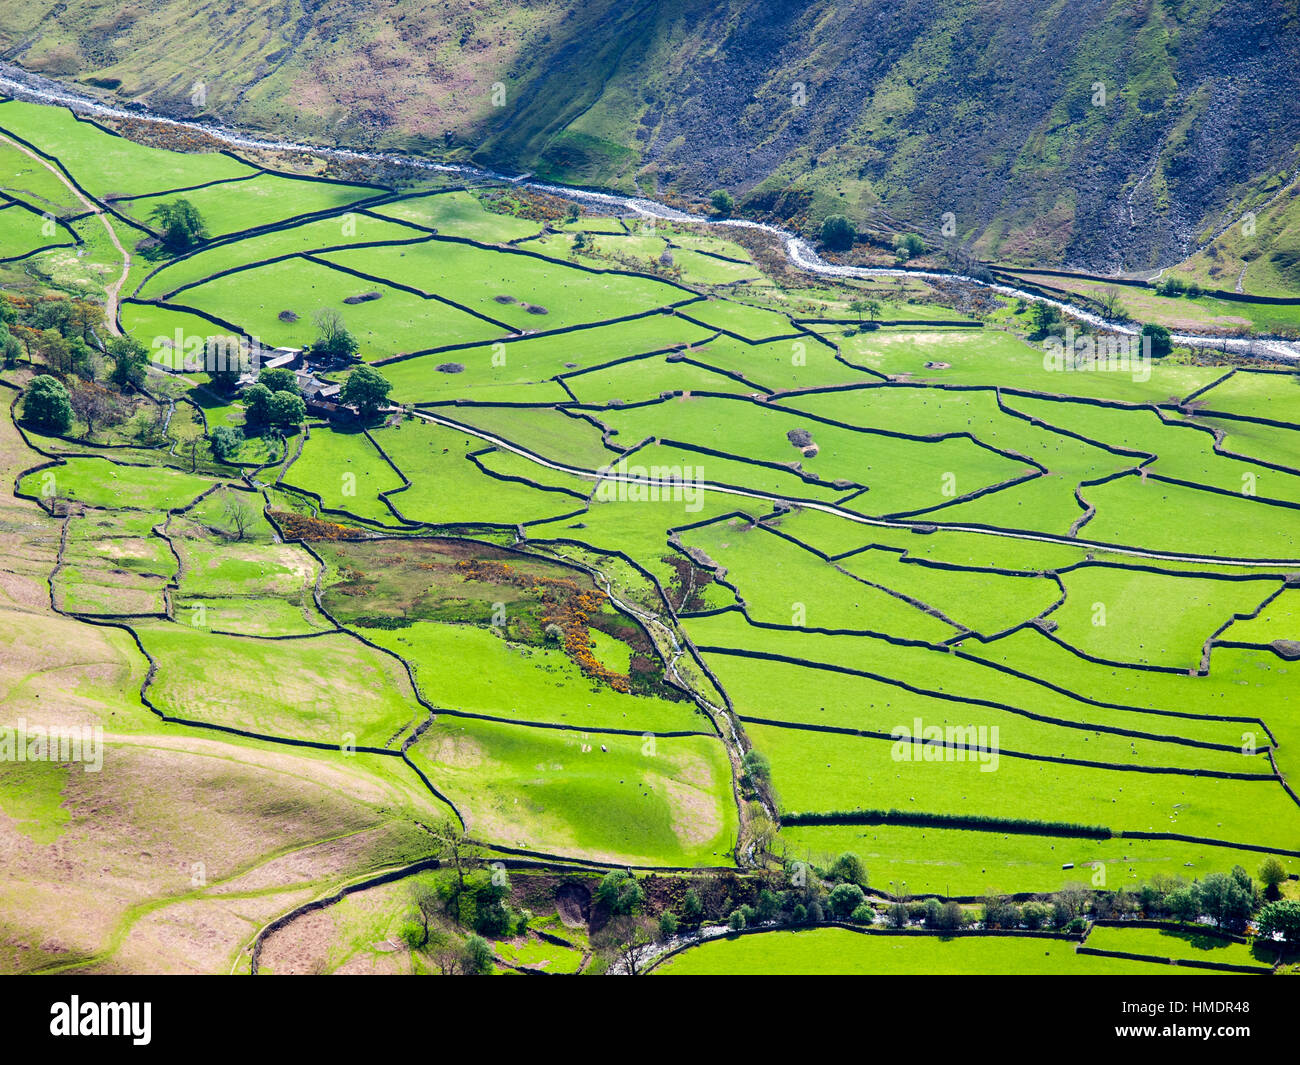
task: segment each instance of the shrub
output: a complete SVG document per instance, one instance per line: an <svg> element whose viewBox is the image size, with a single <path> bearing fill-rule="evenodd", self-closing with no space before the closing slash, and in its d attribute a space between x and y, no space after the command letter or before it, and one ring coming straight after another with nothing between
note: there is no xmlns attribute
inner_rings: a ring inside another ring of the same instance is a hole
<svg viewBox="0 0 1300 1065"><path fill-rule="evenodd" d="M850 918L853 922L867 924L874 923L876 915L875 911L870 904L863 902L852 911Z"/></svg>
<svg viewBox="0 0 1300 1065"><path fill-rule="evenodd" d="M644 897L641 887L629 873L623 870L615 870L606 875L602 880L595 894L596 900L606 906L612 914L630 914L639 909Z"/></svg>
<svg viewBox="0 0 1300 1065"><path fill-rule="evenodd" d="M659 939L664 942L671 939L678 933L679 923L677 918L671 911L666 911L660 915L659 922Z"/></svg>
<svg viewBox="0 0 1300 1065"><path fill-rule="evenodd" d="M830 892L828 900L832 913L839 917L849 916L856 908L864 902L865 896L863 891L857 884L849 883L843 883L838 885Z"/></svg>
<svg viewBox="0 0 1300 1065"><path fill-rule="evenodd" d="M834 214L826 217L822 222L820 234L822 244L833 250L846 250L852 246L856 237L856 230L848 218L841 214Z"/></svg>
<svg viewBox="0 0 1300 1065"><path fill-rule="evenodd" d="M1149 337L1150 345L1150 353L1153 358L1162 358L1169 355L1172 350L1172 341L1170 331L1164 326L1153 323L1147 323L1142 327L1141 335L1144 339Z"/></svg>
<svg viewBox="0 0 1300 1065"><path fill-rule="evenodd" d="M710 204L715 215L722 218L730 217L734 210L734 199L730 193L722 189L718 189L710 194Z"/></svg>
<svg viewBox="0 0 1300 1065"><path fill-rule="evenodd" d="M728 926L730 930L735 931L743 930L746 926L747 920L746 916L742 908L738 908L730 914L728 921Z"/></svg>

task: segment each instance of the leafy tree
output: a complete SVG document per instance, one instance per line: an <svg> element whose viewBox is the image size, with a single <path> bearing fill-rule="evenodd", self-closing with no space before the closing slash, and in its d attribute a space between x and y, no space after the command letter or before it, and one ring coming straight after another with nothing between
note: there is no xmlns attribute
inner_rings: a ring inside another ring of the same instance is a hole
<svg viewBox="0 0 1300 1065"><path fill-rule="evenodd" d="M829 215L823 220L820 231L821 243L831 250L846 250L852 246L856 237L856 230L847 217L841 214Z"/></svg>
<svg viewBox="0 0 1300 1065"><path fill-rule="evenodd" d="M1199 885L1193 884L1177 888L1169 893L1166 900L1166 904L1171 915L1177 920L1187 922L1195 921L1200 915L1202 911L1202 906Z"/></svg>
<svg viewBox="0 0 1300 1065"><path fill-rule="evenodd" d="M1279 900L1266 904L1260 912L1257 923L1260 936L1270 940L1275 934L1279 935L1285 943L1292 946L1300 944L1300 901L1292 900Z"/></svg>
<svg viewBox="0 0 1300 1065"><path fill-rule="evenodd" d="M312 349L333 359L349 359L356 355L359 345L356 339L346 328L341 314L333 308L322 308L313 318L319 333Z"/></svg>
<svg viewBox="0 0 1300 1065"><path fill-rule="evenodd" d="M1156 358L1162 358L1168 356L1172 350L1172 341L1170 331L1164 326L1154 323L1147 323L1142 327L1141 334L1142 338L1149 338L1151 357Z"/></svg>
<svg viewBox="0 0 1300 1065"><path fill-rule="evenodd" d="M50 375L39 375L31 381L24 392L23 405L24 418L35 427L43 431L56 434L66 433L72 427L73 411L68 391L60 381Z"/></svg>
<svg viewBox="0 0 1300 1065"><path fill-rule="evenodd" d="M644 898L643 890L631 874L623 870L615 870L606 875L602 880L595 894L596 900L606 906L611 914L618 915L631 914L639 908Z"/></svg>
<svg viewBox="0 0 1300 1065"><path fill-rule="evenodd" d="M876 913L873 907L865 901L855 908L850 916L850 920L856 923L869 924L875 921Z"/></svg>
<svg viewBox="0 0 1300 1065"><path fill-rule="evenodd" d="M1035 301L1032 305L1030 311L1030 317L1034 337L1044 337L1062 322L1060 309L1055 306L1041 301Z"/></svg>
<svg viewBox="0 0 1300 1065"><path fill-rule="evenodd" d="M736 908L731 914L728 919L728 928L733 931L741 931L747 926L747 919L743 908Z"/></svg>
<svg viewBox="0 0 1300 1065"><path fill-rule="evenodd" d="M901 928L905 927L908 917L908 911L906 906L900 902L894 902L886 909L886 922L889 927L894 928Z"/></svg>
<svg viewBox="0 0 1300 1065"><path fill-rule="evenodd" d="M1026 928L1036 930L1045 926L1051 918L1051 907L1042 901L1030 900L1021 907L1021 918Z"/></svg>
<svg viewBox="0 0 1300 1065"><path fill-rule="evenodd" d="M110 374L110 380L121 389L130 386L138 387L143 383L148 359L148 349L129 334L110 338L106 345L107 354L113 365Z"/></svg>
<svg viewBox="0 0 1300 1065"><path fill-rule="evenodd" d="M263 425L268 423L270 414L270 405L273 394L270 389L260 383L255 383L242 393L241 400L246 410L246 417L249 423Z"/></svg>
<svg viewBox="0 0 1300 1065"><path fill-rule="evenodd" d="M339 396L343 403L355 407L363 418L373 417L386 402L392 384L371 366L361 365L352 370L345 381Z"/></svg>
<svg viewBox="0 0 1300 1065"><path fill-rule="evenodd" d="M200 213L191 202L182 197L158 204L149 214L150 221L155 223L160 231L163 244L172 252L182 252L206 239L208 235Z"/></svg>
<svg viewBox="0 0 1300 1065"><path fill-rule="evenodd" d="M984 901L984 923L986 928L1009 929L1018 927L1022 916L1019 908L1010 900L995 896L989 896Z"/></svg>
<svg viewBox="0 0 1300 1065"><path fill-rule="evenodd" d="M855 883L841 883L831 890L828 900L832 913L839 917L847 917L860 905L865 901L865 895L861 888Z"/></svg>
<svg viewBox="0 0 1300 1065"><path fill-rule="evenodd" d="M719 189L712 192L710 196L710 203L715 215L722 218L730 217L734 210L734 198L729 192L723 189Z"/></svg>
<svg viewBox="0 0 1300 1065"><path fill-rule="evenodd" d="M19 339L12 334L6 325L0 322L0 359L3 363L4 368L9 369L16 367L23 352L23 346Z"/></svg>
<svg viewBox="0 0 1300 1065"><path fill-rule="evenodd" d="M1203 911L1220 927L1232 927L1241 925L1248 919L1253 909L1253 891L1249 885L1249 876L1245 875L1246 884L1242 884L1242 878L1233 874L1213 873L1206 876L1200 883L1200 895Z"/></svg>
<svg viewBox="0 0 1300 1065"><path fill-rule="evenodd" d="M1278 858L1269 856L1261 865L1258 871L1259 877L1265 888L1265 897L1271 900L1277 900L1280 896L1280 885L1287 877L1285 868Z"/></svg>
<svg viewBox="0 0 1300 1065"><path fill-rule="evenodd" d="M258 375L257 381L273 392L287 392L293 395L299 395L297 377L293 371L285 367L263 368Z"/></svg>
<svg viewBox="0 0 1300 1065"><path fill-rule="evenodd" d="M864 889L868 887L868 872L865 864L858 855L851 852L845 852L838 857L832 865L829 871L830 876L848 883L854 884Z"/></svg>
<svg viewBox="0 0 1300 1065"><path fill-rule="evenodd" d="M463 951L463 960L466 975L489 975L493 969L492 953L489 945L485 939L477 935L471 935L466 940Z"/></svg>
<svg viewBox="0 0 1300 1065"><path fill-rule="evenodd" d="M678 918L670 911L665 911L660 915L659 922L659 938L661 942L670 940L677 935L679 924Z"/></svg>
<svg viewBox="0 0 1300 1065"><path fill-rule="evenodd" d="M209 435L209 444L214 458L220 462L228 462L239 449L244 441L244 434L239 428L222 425L214 428Z"/></svg>
<svg viewBox="0 0 1300 1065"><path fill-rule="evenodd" d="M686 891L683 901L682 908L683 916L687 923L696 924L702 919L704 911L703 905L699 895L695 888L690 888Z"/></svg>
<svg viewBox="0 0 1300 1065"><path fill-rule="evenodd" d="M306 408L303 399L296 394L285 391L275 391L272 395L268 405L267 418L269 423L278 427L301 424L304 420L306 415Z"/></svg>
<svg viewBox="0 0 1300 1065"><path fill-rule="evenodd" d="M764 888L760 892L757 904L755 908L755 915L759 921L769 921L775 919L781 909L781 897L771 890Z"/></svg>

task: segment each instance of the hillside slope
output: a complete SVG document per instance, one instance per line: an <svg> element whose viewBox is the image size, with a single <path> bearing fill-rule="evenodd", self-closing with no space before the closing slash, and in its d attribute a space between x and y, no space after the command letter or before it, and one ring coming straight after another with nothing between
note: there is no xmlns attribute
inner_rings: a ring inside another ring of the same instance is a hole
<svg viewBox="0 0 1300 1065"><path fill-rule="evenodd" d="M1300 0L870 0L792 5L774 0L522 0L447 0L435 8L406 0L250 0L239 5L118 0L0 0L0 54L35 71L98 84L105 93L162 109L310 139L398 147L528 169L554 179L697 197L719 184L734 191L746 209L811 226L831 210L844 210L861 223L914 228L939 239L944 214L951 211L956 240L986 259L1136 271L1181 260L1244 206L1290 181L1300 160ZM1300 250L1274 242L1268 247L1289 263Z"/></svg>

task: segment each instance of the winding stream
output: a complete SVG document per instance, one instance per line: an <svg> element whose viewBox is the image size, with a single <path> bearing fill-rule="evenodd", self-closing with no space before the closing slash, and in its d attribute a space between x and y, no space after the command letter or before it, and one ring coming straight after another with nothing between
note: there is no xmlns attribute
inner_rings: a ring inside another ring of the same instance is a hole
<svg viewBox="0 0 1300 1065"><path fill-rule="evenodd" d="M647 198L544 183L532 180L530 175L511 175L463 164L444 164L398 153L371 152L257 138L226 127L172 118L141 110L117 108L76 93L61 84L0 61L0 91L26 101L63 106L79 113L128 120L145 121L200 133L234 147L257 150L299 152L330 158L403 166L426 171L459 175L471 180L515 184L541 192L646 218L721 228L754 229L779 238L793 267L815 275L852 278L895 277L899 276L960 282L1023 300L1048 304L1092 327L1130 336L1137 335L1140 328L1132 323L1111 321L1082 307L1006 285L950 272L845 266L825 261L807 240L775 225L742 219L716 219L686 212ZM1237 338L1175 332L1173 339L1176 344L1300 362L1300 342L1273 337Z"/></svg>

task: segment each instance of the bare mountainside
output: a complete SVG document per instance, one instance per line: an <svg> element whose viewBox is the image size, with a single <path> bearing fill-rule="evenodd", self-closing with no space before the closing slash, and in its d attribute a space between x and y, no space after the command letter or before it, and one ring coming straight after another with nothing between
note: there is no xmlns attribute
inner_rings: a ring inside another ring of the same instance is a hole
<svg viewBox="0 0 1300 1065"><path fill-rule="evenodd" d="M604 0L535 0L531 3L254 0L237 5L73 0L59 3L1 0L0 43L4 57L35 70L162 110L313 140L393 147L526 169L553 179L695 198L720 185L734 192L743 210L813 227L830 212L844 212L864 227L914 229L937 238L950 211L955 240L984 259L1138 271L1184 259L1228 219L1275 194L1295 177L1300 124L1300 4L1295 0L1085 0L1081 2L920 0L793 4L767 0L671 0L617 4ZM1273 245L1282 268L1300 253L1299 236Z"/></svg>

